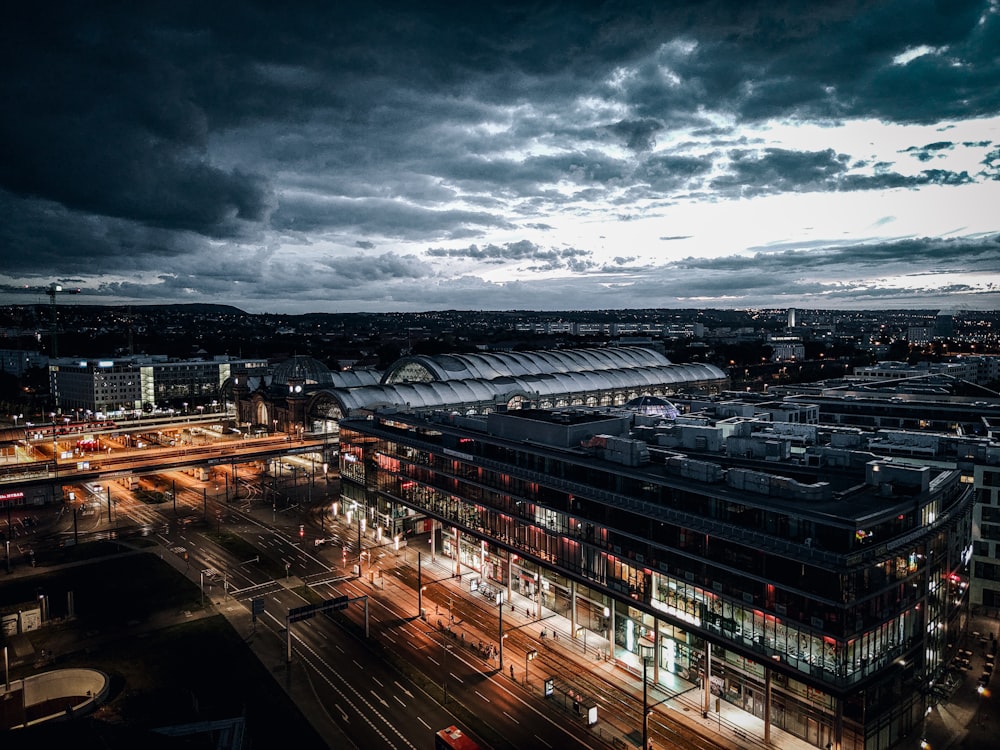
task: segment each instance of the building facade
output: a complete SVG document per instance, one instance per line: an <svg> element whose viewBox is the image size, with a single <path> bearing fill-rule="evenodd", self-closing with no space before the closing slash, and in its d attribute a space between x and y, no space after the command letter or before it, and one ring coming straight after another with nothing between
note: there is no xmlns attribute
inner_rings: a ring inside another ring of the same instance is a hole
<svg viewBox="0 0 1000 750"><path fill-rule="evenodd" d="M1000 609L1000 465L975 465L975 475L976 500L973 523L973 547L971 593L970 597L973 604L989 609Z"/></svg>
<svg viewBox="0 0 1000 750"><path fill-rule="evenodd" d="M57 410L61 412L78 411L109 414L155 409L159 406L178 405L184 399L202 403L219 396L224 383L237 373L253 372L267 367L267 361L262 359L235 359L220 357L210 360L176 360L165 357L132 357L121 359L77 359L63 358L49 361L50 392Z"/></svg>
<svg viewBox="0 0 1000 750"><path fill-rule="evenodd" d="M930 685L942 674L966 608L968 545L974 494L957 470L895 465L862 452L807 445L764 451L765 460L753 461L743 449L753 437L749 421L724 439L738 441L740 458L690 456L673 446L687 443L706 451L702 424L673 424L619 410L532 410L474 416L377 412L340 422L342 505L357 509L390 534L430 529L442 551L496 585L507 587L570 619L574 627L603 634L611 642L611 657L633 665L648 657L654 666L654 680L704 693L704 705L723 699L775 725L819 747L853 750L887 748L921 726ZM769 433L762 441L781 442L782 436Z"/></svg>

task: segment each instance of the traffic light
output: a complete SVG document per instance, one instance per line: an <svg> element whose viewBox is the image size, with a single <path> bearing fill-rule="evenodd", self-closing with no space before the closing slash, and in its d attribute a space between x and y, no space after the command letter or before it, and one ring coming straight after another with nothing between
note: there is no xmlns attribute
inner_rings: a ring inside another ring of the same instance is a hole
<svg viewBox="0 0 1000 750"><path fill-rule="evenodd" d="M304 524L300 524L299 527L299 534L300 538L304 538L305 531L304 530Z"/></svg>

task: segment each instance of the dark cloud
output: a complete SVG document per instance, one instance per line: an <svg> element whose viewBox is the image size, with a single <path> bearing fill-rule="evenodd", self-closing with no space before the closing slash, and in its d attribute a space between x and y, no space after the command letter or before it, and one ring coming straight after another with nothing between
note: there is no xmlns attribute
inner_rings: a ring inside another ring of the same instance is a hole
<svg viewBox="0 0 1000 750"><path fill-rule="evenodd" d="M874 174L848 174L851 167L847 155L835 153L832 149L815 152L794 151L770 148L760 152L738 150L732 153L728 172L714 179L711 186L716 190L735 193L744 197L767 194L813 191L840 191L883 190L897 188L911 188L926 185L960 185L972 182L974 178L967 173L936 169L923 171L915 175L906 175L885 170L888 165L884 163L879 164ZM928 153L921 149L920 154Z"/></svg>
<svg viewBox="0 0 1000 750"><path fill-rule="evenodd" d="M362 234L379 234L389 237L418 238L452 236L465 227L510 228L510 222L502 216L466 210L449 210L414 205L401 201L376 198L360 200L318 197L312 196L283 201L272 220L276 229L292 232L314 232L335 229L352 229Z"/></svg>
<svg viewBox="0 0 1000 750"><path fill-rule="evenodd" d="M652 191L658 193L668 193L678 190L688 190L699 186L703 177L711 170L714 162L714 156L691 156L667 154L657 154L643 160L637 167L633 175L636 180L647 183Z"/></svg>
<svg viewBox="0 0 1000 750"><path fill-rule="evenodd" d="M988 237L972 239L917 238L895 241L840 245L819 244L817 247L761 250L750 255L735 255L713 258L688 258L674 264L676 268L688 271L703 270L737 272L743 272L764 270L768 273L787 274L802 270L835 267L885 267L891 264L903 264L914 270L929 262L938 268L946 267L964 271L975 272L1000 268L1000 234Z"/></svg>
<svg viewBox="0 0 1000 750"><path fill-rule="evenodd" d="M391 253L385 253L379 256L357 256L346 258L333 258L323 262L333 274L327 279L336 286L362 281L369 283L395 279L414 280L434 276L433 270L427 263L412 255L402 256Z"/></svg>
<svg viewBox="0 0 1000 750"><path fill-rule="evenodd" d="M829 189L848 168L846 155L836 153L831 149L815 152L799 152L783 149L769 148L760 153L743 150L734 151L730 156L730 173L714 180L713 187L722 190L733 188L745 195L803 190L818 190Z"/></svg>
<svg viewBox="0 0 1000 750"><path fill-rule="evenodd" d="M913 146L906 148L902 152L911 154L916 158L922 161L927 161L941 155L933 153L938 151L954 149L955 144L948 141L942 141L929 144L921 147Z"/></svg>
<svg viewBox="0 0 1000 750"><path fill-rule="evenodd" d="M883 190L897 188L912 188L927 185L944 185L953 186L971 183L973 179L967 172L963 171L958 173L945 170L926 170L916 175L903 175L896 173L887 173L872 175L846 175L837 184L835 189L850 191L861 190Z"/></svg>
<svg viewBox="0 0 1000 750"><path fill-rule="evenodd" d="M267 290L325 300L318 277L343 300L424 298L414 279L435 285L435 291L477 289L467 278L454 288L437 276L449 269L431 264L455 259L548 272L620 275L629 263L598 261L595 250L540 247L541 233L556 247L567 224L588 221L635 223L677 205L810 192L952 188L1000 180L1000 156L994 141L967 134L948 142L926 135L902 153L939 167L911 174L865 146L791 149L746 136L747 125L817 123L832 127L847 120L938 125L943 132L955 120L995 117L1000 109L1000 10L988 0L841 0L805 5L780 0L688 0L628 3L372 3L158 2L111 5L58 1L7 8L0 30L0 92L6 111L0 122L0 278L79 278L91 291L134 298L220 296L267 300ZM983 171L952 169L948 157L968 153ZM465 250L422 248L459 241ZM618 257L650 251L625 245ZM668 233L662 240L697 239ZM365 272L382 287L363 284Z"/></svg>
<svg viewBox="0 0 1000 750"><path fill-rule="evenodd" d="M532 261L523 269L534 271L548 271L560 269L566 269L576 272L584 272L596 266L590 258L591 252L573 248L542 248L529 241L525 241L496 245L492 244L484 246L471 245L463 248L432 248L427 251L429 257L461 258L489 263L494 263Z"/></svg>
<svg viewBox="0 0 1000 750"><path fill-rule="evenodd" d="M648 151L654 147L656 133L664 128L663 122L652 118L629 121L623 120L611 125L609 129L624 140L626 146L630 149L637 151Z"/></svg>

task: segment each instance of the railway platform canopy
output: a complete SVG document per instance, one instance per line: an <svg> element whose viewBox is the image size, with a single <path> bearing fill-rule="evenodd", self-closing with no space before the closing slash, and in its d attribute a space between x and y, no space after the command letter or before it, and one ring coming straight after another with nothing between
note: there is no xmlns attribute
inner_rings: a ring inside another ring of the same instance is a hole
<svg viewBox="0 0 1000 750"><path fill-rule="evenodd" d="M310 391L309 418L315 423L329 423L357 411L390 407L418 411L447 409L470 414L522 408L540 408L624 406L627 402L645 396L664 399L682 392L718 393L728 387L728 376L716 366L702 363L676 364L654 350L637 347L610 347L595 349L558 350L509 353L456 354L405 357L393 364L383 375L380 383L348 388L321 387Z"/></svg>

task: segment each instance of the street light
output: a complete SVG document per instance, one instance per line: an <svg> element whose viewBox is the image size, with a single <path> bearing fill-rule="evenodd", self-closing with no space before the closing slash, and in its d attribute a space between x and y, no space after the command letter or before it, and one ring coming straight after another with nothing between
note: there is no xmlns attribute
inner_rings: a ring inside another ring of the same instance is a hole
<svg viewBox="0 0 1000 750"><path fill-rule="evenodd" d="M503 592L501 589L496 596L496 600L498 607L499 618L498 621L498 628L499 648L498 652L499 660L499 668L502 673L503 667L503 654L504 640L507 636L503 632L502 618L504 606L504 599Z"/></svg>
<svg viewBox="0 0 1000 750"><path fill-rule="evenodd" d="M443 650L442 665L441 663L442 672L443 692L444 696L442 705L446 704L448 699L448 670L445 662L448 652L452 649L451 645L441 642ZM426 635L433 637L437 635L436 631L431 630L427 631L424 631Z"/></svg>
<svg viewBox="0 0 1000 750"><path fill-rule="evenodd" d="M642 657L643 667L643 704L642 727L642 750L649 748L648 729L648 719L650 711L648 705L647 667L652 657L647 655Z"/></svg>
<svg viewBox="0 0 1000 750"><path fill-rule="evenodd" d="M528 668L529 662L535 659L538 654L537 650L532 649L526 652L525 657L525 686L527 687L529 683L529 677Z"/></svg>
<svg viewBox="0 0 1000 750"><path fill-rule="evenodd" d="M73 519L74 525L73 529L74 533L74 546L78 543L77 509L75 501L75 492L71 491L68 494L68 498L73 510Z"/></svg>
<svg viewBox="0 0 1000 750"><path fill-rule="evenodd" d="M609 607L603 607L604 627L604 635L608 645L608 650L607 657L610 661L612 648L610 640L610 622L611 612Z"/></svg>

